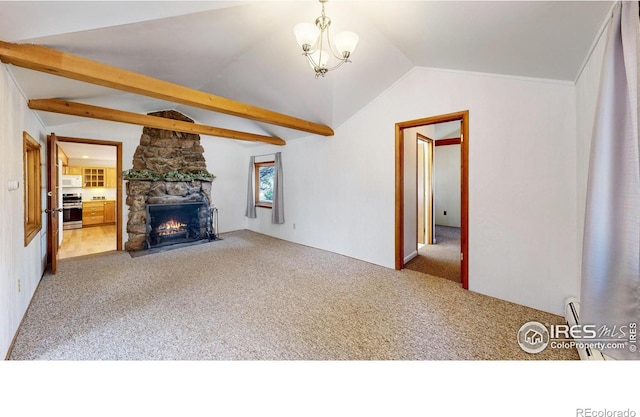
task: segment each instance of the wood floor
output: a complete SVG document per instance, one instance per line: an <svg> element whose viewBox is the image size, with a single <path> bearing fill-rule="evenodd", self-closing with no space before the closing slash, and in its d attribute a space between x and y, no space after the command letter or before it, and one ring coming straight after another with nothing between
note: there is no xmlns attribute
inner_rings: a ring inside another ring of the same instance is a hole
<svg viewBox="0 0 640 417"><path fill-rule="evenodd" d="M79 229L63 230L63 241L58 251L59 255L59 259L69 258L103 252L116 250L116 225L106 225L104 226L98 226L86 227Z"/></svg>

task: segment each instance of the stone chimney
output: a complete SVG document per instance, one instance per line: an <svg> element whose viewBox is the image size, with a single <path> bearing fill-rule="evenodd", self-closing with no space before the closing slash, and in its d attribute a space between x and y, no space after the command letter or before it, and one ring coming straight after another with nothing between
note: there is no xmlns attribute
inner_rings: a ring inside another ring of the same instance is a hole
<svg viewBox="0 0 640 417"><path fill-rule="evenodd" d="M144 127L140 142L133 156L133 168L130 176L125 175L127 196L126 200L129 210L127 226L128 240L125 244L125 250L132 251L146 249L147 235L147 204L171 204L193 202L206 202L206 208L201 215L201 228L206 230L208 218L208 209L211 204L211 179L198 177L198 174L207 172L204 150L200 143L200 135ZM148 114L149 115L194 123L193 120L176 111L168 110Z"/></svg>

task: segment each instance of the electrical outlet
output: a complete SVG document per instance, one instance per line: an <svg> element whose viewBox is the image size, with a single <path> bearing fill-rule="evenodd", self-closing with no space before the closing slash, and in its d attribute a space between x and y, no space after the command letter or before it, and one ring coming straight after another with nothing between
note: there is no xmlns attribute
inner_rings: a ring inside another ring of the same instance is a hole
<svg viewBox="0 0 640 417"><path fill-rule="evenodd" d="M295 231L296 227L296 225L294 222L293 224L293 228Z"/></svg>

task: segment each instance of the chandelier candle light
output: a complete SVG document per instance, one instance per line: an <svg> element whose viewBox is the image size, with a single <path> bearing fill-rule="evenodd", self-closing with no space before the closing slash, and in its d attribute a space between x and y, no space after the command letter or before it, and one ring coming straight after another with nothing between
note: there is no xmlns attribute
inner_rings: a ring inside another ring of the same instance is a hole
<svg viewBox="0 0 640 417"><path fill-rule="evenodd" d="M307 23L301 23L296 25L293 30L297 41L303 50L303 55L307 57L310 65L314 70L317 78L324 75L329 71L336 69L346 62L351 62L349 59L355 49L359 39L358 35L353 32L347 31L338 33L333 40L333 46L329 34L329 28L331 24L331 19L325 15L325 4L328 0L319 0L322 6L322 14L316 19L315 24ZM327 66L331 55L340 61L337 64L330 67Z"/></svg>

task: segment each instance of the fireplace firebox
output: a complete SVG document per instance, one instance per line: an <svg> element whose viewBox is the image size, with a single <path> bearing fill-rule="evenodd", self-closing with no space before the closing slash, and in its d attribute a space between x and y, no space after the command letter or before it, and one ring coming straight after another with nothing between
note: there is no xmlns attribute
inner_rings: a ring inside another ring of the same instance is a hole
<svg viewBox="0 0 640 417"><path fill-rule="evenodd" d="M211 222L208 204L204 202L182 202L184 203L164 204L146 204L147 213L146 220L147 225L146 242L147 248L154 248L169 245L192 242L208 238L211 228Z"/></svg>

